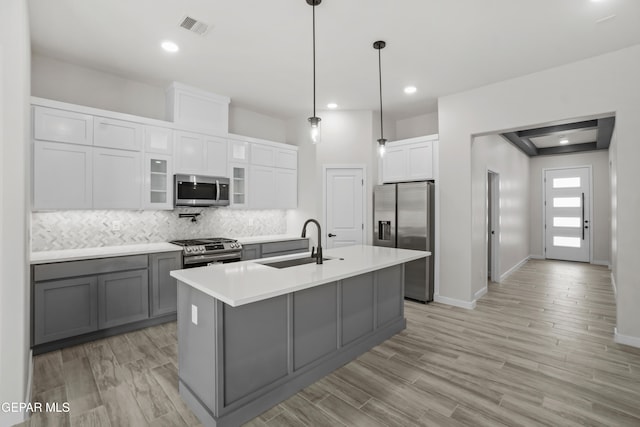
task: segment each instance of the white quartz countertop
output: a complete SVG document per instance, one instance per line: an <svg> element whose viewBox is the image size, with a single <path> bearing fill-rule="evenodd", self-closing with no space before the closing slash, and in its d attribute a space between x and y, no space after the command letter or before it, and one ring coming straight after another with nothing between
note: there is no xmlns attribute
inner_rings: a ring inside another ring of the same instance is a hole
<svg viewBox="0 0 640 427"><path fill-rule="evenodd" d="M156 243L138 244L115 246L59 250L36 252L32 252L30 258L31 264L41 264L76 260L101 258L141 254L166 252L181 251L181 247L173 244L160 242Z"/></svg>
<svg viewBox="0 0 640 427"><path fill-rule="evenodd" d="M303 239L298 235L265 235L263 236L257 236L235 237L236 241L237 240L242 244L253 244L270 242L274 242Z"/></svg>
<svg viewBox="0 0 640 427"><path fill-rule="evenodd" d="M172 277L234 307L263 300L388 267L429 256L431 252L369 246L363 245L324 250L324 257L334 258L319 265L313 263L280 269L261 264L260 263L305 257L310 254L297 254L257 260L215 265L174 271L170 273Z"/></svg>

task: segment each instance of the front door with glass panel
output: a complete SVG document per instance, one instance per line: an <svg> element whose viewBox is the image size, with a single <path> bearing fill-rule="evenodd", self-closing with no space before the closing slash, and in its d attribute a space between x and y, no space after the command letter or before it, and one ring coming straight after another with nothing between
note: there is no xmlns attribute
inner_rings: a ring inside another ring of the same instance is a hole
<svg viewBox="0 0 640 427"><path fill-rule="evenodd" d="M591 195L590 180L590 169L586 167L574 168L545 170L545 258L585 262L590 262L590 199Z"/></svg>

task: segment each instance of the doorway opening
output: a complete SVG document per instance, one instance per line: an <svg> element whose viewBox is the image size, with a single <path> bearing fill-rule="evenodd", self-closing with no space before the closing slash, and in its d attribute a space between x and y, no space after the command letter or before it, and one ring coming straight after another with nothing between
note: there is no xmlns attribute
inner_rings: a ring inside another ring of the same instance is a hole
<svg viewBox="0 0 640 427"><path fill-rule="evenodd" d="M488 281L496 282L500 282L499 257L500 251L499 247L500 243L500 234L499 230L500 224L500 195L499 191L500 187L500 180L499 173L489 170L487 172L487 252L487 277Z"/></svg>

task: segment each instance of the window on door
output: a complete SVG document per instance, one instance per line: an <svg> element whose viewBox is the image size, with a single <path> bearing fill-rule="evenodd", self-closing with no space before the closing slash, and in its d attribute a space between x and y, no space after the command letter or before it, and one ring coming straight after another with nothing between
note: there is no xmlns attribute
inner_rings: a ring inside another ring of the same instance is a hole
<svg viewBox="0 0 640 427"><path fill-rule="evenodd" d="M590 167L578 167L580 168L550 169L544 171L545 190L544 194L545 218L545 258L573 261L589 262L590 258L590 202L591 198Z"/></svg>

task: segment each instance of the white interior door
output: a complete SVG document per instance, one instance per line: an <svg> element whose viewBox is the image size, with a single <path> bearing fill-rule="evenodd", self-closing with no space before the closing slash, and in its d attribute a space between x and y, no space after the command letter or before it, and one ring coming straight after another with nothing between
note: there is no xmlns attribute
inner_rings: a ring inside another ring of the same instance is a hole
<svg viewBox="0 0 640 427"><path fill-rule="evenodd" d="M591 198L590 169L586 167L574 168L545 170L545 258L585 262L590 262L590 202Z"/></svg>
<svg viewBox="0 0 640 427"><path fill-rule="evenodd" d="M364 221L363 208L364 192L363 169L359 168L327 168L325 176L326 199L325 204L326 232L326 247L331 248L360 244L364 243Z"/></svg>

